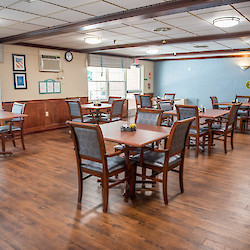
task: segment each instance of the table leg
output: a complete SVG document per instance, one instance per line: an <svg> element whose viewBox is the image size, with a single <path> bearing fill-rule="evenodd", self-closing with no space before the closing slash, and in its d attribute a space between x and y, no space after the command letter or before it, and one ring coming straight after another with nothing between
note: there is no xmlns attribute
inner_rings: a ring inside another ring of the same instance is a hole
<svg viewBox="0 0 250 250"><path fill-rule="evenodd" d="M1 150L0 155L11 154L9 155L13 154L9 151L5 151L5 134L3 133L1 134L2 148L2 152Z"/></svg>

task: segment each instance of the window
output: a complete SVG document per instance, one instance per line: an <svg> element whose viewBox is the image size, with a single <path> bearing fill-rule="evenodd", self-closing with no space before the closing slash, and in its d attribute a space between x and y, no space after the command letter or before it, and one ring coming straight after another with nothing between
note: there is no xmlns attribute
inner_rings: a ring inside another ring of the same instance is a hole
<svg viewBox="0 0 250 250"><path fill-rule="evenodd" d="M109 96L120 96L124 98L126 97L126 80L125 82L126 76L125 77L126 71L126 69L116 68L110 68L92 67L88 67L88 92L89 100L107 100Z"/></svg>

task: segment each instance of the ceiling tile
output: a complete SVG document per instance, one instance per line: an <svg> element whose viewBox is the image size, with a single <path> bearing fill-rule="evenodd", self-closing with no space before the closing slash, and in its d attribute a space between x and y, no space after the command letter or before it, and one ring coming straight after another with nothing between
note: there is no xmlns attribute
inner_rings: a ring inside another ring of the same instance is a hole
<svg viewBox="0 0 250 250"><path fill-rule="evenodd" d="M85 20L92 17L92 16L87 14L72 10L67 10L63 11L55 13L48 15L48 17L51 17L66 21L73 22L77 22Z"/></svg>
<svg viewBox="0 0 250 250"><path fill-rule="evenodd" d="M51 4L44 2L39 1L29 2L21 1L17 3L12 5L11 8L11 9L20 10L31 13L40 15L42 12L42 15L47 15L51 13L61 11L65 9L66 8L61 7Z"/></svg>
<svg viewBox="0 0 250 250"><path fill-rule="evenodd" d="M144 6L151 5L163 2L162 0L136 0L138 1L132 0L125 0L127 1L121 0L108 0L106 1L122 7L129 9L136 8Z"/></svg>
<svg viewBox="0 0 250 250"><path fill-rule="evenodd" d="M136 33L130 34L130 35L134 37L143 38L147 39L145 38L150 37L148 38L152 37L158 37L159 40L164 39L164 36L161 36L157 34L155 34L151 32L146 32L148 31L142 32L141 31Z"/></svg>
<svg viewBox="0 0 250 250"><path fill-rule="evenodd" d="M231 47L232 49L243 48L249 48L249 44L245 43L247 42L242 41L239 39L230 39L226 40L218 40L218 44L219 43L223 45Z"/></svg>
<svg viewBox="0 0 250 250"><path fill-rule="evenodd" d="M193 14L196 15L211 13L218 12L228 10L233 10L233 8L229 5L222 5L224 6L220 6L211 8L206 8L198 10L192 11L189 12Z"/></svg>
<svg viewBox="0 0 250 250"><path fill-rule="evenodd" d="M30 20L29 23L40 25L48 27L56 26L57 25L66 24L66 22L50 18L44 17L40 17L42 18L38 18Z"/></svg>
<svg viewBox="0 0 250 250"><path fill-rule="evenodd" d="M246 1L246 2L231 4L236 8L239 8L250 7L250 1Z"/></svg>
<svg viewBox="0 0 250 250"><path fill-rule="evenodd" d="M41 26L32 24L24 23L17 23L19 24L15 24L8 27L10 28L19 29L25 31L32 31L42 29L46 26Z"/></svg>
<svg viewBox="0 0 250 250"><path fill-rule="evenodd" d="M18 2L20 0L1 0L0 3L0 7L7 7L14 3Z"/></svg>
<svg viewBox="0 0 250 250"><path fill-rule="evenodd" d="M240 12L242 14L247 18L250 20L250 4L249 7L240 8L238 9Z"/></svg>
<svg viewBox="0 0 250 250"><path fill-rule="evenodd" d="M191 15L187 12L182 12L184 13L179 13L170 15L166 15L154 18L157 20L160 20L161 21L174 19L178 18L187 17Z"/></svg>
<svg viewBox="0 0 250 250"><path fill-rule="evenodd" d="M8 36L17 35L25 32L26 31L16 29L6 28L1 28L0 26L0 34L5 34L6 38Z"/></svg>
<svg viewBox="0 0 250 250"><path fill-rule="evenodd" d="M31 14L27 13L14 10L6 9L1 9L0 12L0 17L2 18L6 18L11 20L24 21L30 20L30 19L38 17L38 15Z"/></svg>
<svg viewBox="0 0 250 250"><path fill-rule="evenodd" d="M81 11L85 13L90 14L97 16L109 14L117 12L124 10L124 9L113 5L105 2L99 1L100 2L96 2L89 4L81 6L77 7L79 8L73 8L80 11Z"/></svg>
<svg viewBox="0 0 250 250"><path fill-rule="evenodd" d="M9 26L15 24L19 23L17 21L13 21L5 19L0 18L0 27L4 27Z"/></svg>
<svg viewBox="0 0 250 250"><path fill-rule="evenodd" d="M125 26L121 28L116 28L112 29L112 31L122 34L128 34L135 33L143 31L141 30L131 26Z"/></svg>
<svg viewBox="0 0 250 250"><path fill-rule="evenodd" d="M52 3L58 5L69 8L77 7L78 6L91 3L99 1L100 0L63 0L65 1L59 0L46 0L46 2Z"/></svg>

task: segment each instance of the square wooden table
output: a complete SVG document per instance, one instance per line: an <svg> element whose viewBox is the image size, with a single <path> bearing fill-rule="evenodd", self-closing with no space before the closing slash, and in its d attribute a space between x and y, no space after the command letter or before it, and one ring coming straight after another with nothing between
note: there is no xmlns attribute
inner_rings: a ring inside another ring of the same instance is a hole
<svg viewBox="0 0 250 250"><path fill-rule="evenodd" d="M221 102L219 103L214 103L214 105L231 106L236 103L228 102ZM250 107L250 103L248 102L244 103L241 103L241 106L239 107Z"/></svg>
<svg viewBox="0 0 250 250"><path fill-rule="evenodd" d="M137 124L137 130L132 132L127 132L121 131L121 126L128 123L124 121L115 121L117 122L112 122L100 125L103 134L104 140L119 143L125 144L125 155L127 167L129 172L132 173L131 171L136 171L131 168L129 157L129 147L135 147L140 148L150 143L166 138L170 134L171 128L167 127L139 124ZM131 199L135 199L135 186L130 184L130 189L128 192L128 184L126 184L126 190L124 194L126 201L130 197Z"/></svg>
<svg viewBox="0 0 250 250"><path fill-rule="evenodd" d="M226 113L227 115L230 111L229 110L215 109L208 109L204 112L199 112L199 117L206 118L214 119L225 115ZM169 110L171 111L166 111L162 114L172 115L176 116L177 114L177 110Z"/></svg>
<svg viewBox="0 0 250 250"><path fill-rule="evenodd" d="M83 109L89 110L92 115L93 115L93 112L95 112L97 120L97 123L99 123L101 116L101 110L111 109L112 105L112 104L105 103L101 103L101 106L97 106L93 104L82 104L81 107Z"/></svg>
<svg viewBox="0 0 250 250"><path fill-rule="evenodd" d="M16 114L11 112L3 111L5 110L0 110L0 124L1 126L2 122L8 120L12 120L14 118L26 117L28 115L24 114ZM2 151L0 151L0 154L11 154L11 152L9 151L5 151L5 134L3 133L1 134L2 146Z"/></svg>

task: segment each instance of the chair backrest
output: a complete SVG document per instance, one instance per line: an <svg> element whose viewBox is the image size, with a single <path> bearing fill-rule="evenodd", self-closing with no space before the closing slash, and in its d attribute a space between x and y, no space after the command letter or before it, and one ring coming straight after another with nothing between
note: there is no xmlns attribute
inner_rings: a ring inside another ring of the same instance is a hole
<svg viewBox="0 0 250 250"><path fill-rule="evenodd" d="M215 109L219 109L219 105L214 105L219 102L218 101L218 100L216 96L214 96L210 97L210 98L212 102L212 108Z"/></svg>
<svg viewBox="0 0 250 250"><path fill-rule="evenodd" d="M180 121L176 121L172 127L167 143L166 148L167 149L169 150L169 157L180 153L184 153L185 149L186 142L189 131L190 128L192 123L195 119L196 118L189 118Z"/></svg>
<svg viewBox="0 0 250 250"><path fill-rule="evenodd" d="M141 108L152 108L152 104L151 97L150 95L140 95L140 100Z"/></svg>
<svg viewBox="0 0 250 250"><path fill-rule="evenodd" d="M174 93L165 93L164 95L164 99L169 99L174 100L175 99L175 95L177 94Z"/></svg>
<svg viewBox="0 0 250 250"><path fill-rule="evenodd" d="M140 106L141 102L140 98L140 94L134 94L135 96L136 104L137 108Z"/></svg>
<svg viewBox="0 0 250 250"><path fill-rule="evenodd" d="M121 99L121 97L116 96L118 97L113 96L109 96L108 103L111 104L112 104L113 100Z"/></svg>
<svg viewBox="0 0 250 250"><path fill-rule="evenodd" d="M69 125L69 126L71 130L75 148L76 155L78 163L82 162L81 161L80 159L86 159L97 162L104 162L104 156L106 152L105 147L104 141L101 129L100 129L99 125L93 124L86 124L75 122L70 121L66 123Z"/></svg>
<svg viewBox="0 0 250 250"><path fill-rule="evenodd" d="M235 122L237 118L237 114L238 110L241 105L241 103L236 103L238 104L233 104L228 115L228 121L226 125L226 128L229 129L233 129L234 125Z"/></svg>
<svg viewBox="0 0 250 250"><path fill-rule="evenodd" d="M112 117L120 117L122 120L123 110L125 99L116 99L118 100L113 100L110 113L110 120L112 120Z"/></svg>
<svg viewBox="0 0 250 250"><path fill-rule="evenodd" d="M143 124L150 125L160 126L162 117L163 110L157 109L139 108L137 111L135 119L135 123L139 124Z"/></svg>
<svg viewBox="0 0 250 250"><path fill-rule="evenodd" d="M237 98L238 100L238 102L242 103L246 103L250 102L250 96L242 96L236 95L235 101Z"/></svg>
<svg viewBox="0 0 250 250"><path fill-rule="evenodd" d="M21 104L21 103L14 102L12 108L12 113L20 114L24 114L25 104ZM21 121L25 118L21 117L19 118L13 118L12 121Z"/></svg>
<svg viewBox="0 0 250 250"><path fill-rule="evenodd" d="M168 111L173 109L172 102L168 101L157 101L157 108L162 110L164 111Z"/></svg>
<svg viewBox="0 0 250 250"><path fill-rule="evenodd" d="M71 118L71 120L79 118L79 122L83 122L83 117L80 101L79 99L68 99L70 100L66 100L66 101L68 105Z"/></svg>
<svg viewBox="0 0 250 250"><path fill-rule="evenodd" d="M195 128L197 131L198 134L199 130L199 117L198 108L197 106L189 105L176 105L177 113L177 119L179 120L183 120L189 118L193 118L194 116L195 120L192 122L191 127L191 128Z"/></svg>

